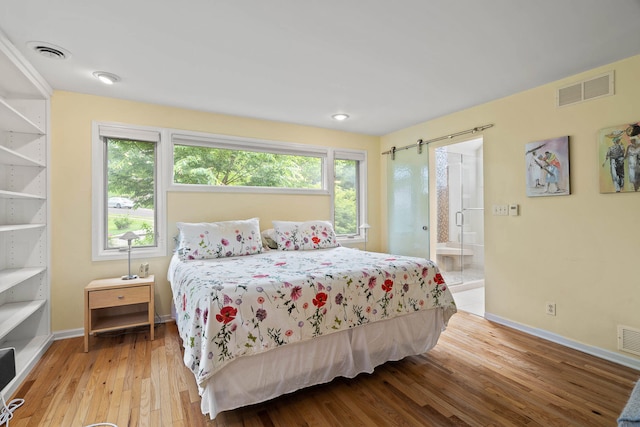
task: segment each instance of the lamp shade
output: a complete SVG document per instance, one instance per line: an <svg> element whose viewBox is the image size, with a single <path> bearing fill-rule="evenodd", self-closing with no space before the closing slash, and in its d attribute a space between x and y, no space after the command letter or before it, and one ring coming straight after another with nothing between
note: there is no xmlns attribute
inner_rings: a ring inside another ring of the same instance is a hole
<svg viewBox="0 0 640 427"><path fill-rule="evenodd" d="M128 232L119 237L119 239L129 241L137 239L140 237L138 235L131 231Z"/></svg>
<svg viewBox="0 0 640 427"><path fill-rule="evenodd" d="M363 230L367 230L371 228L371 226L367 223L364 223L358 227Z"/></svg>

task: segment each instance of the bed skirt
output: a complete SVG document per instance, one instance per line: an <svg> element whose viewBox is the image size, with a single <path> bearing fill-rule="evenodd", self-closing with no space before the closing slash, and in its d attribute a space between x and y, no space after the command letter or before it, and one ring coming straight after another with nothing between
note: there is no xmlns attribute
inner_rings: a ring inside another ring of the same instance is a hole
<svg viewBox="0 0 640 427"><path fill-rule="evenodd" d="M238 358L217 372L200 391L202 414L208 414L212 420L220 412L262 402L313 385L326 383L339 376L352 378L361 373L372 373L375 367L389 361L399 360L407 356L421 354L434 347L446 325L441 307L417 312L396 318L373 323L324 336L308 341L278 347L264 353Z"/></svg>

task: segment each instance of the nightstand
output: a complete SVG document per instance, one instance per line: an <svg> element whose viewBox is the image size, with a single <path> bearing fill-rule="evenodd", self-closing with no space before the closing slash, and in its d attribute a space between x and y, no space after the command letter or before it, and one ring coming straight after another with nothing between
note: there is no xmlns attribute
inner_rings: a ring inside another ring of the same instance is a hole
<svg viewBox="0 0 640 427"><path fill-rule="evenodd" d="M150 339L154 341L154 316L155 312L154 303L154 274L144 278L125 280L114 278L95 280L84 288L85 312L84 351L88 353L89 345L89 335L96 333L147 325L150 327Z"/></svg>

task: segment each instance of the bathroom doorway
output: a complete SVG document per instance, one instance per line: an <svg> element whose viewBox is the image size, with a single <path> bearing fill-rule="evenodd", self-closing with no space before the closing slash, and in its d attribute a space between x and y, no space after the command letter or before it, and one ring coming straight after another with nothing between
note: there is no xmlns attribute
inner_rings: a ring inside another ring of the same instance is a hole
<svg viewBox="0 0 640 427"><path fill-rule="evenodd" d="M447 284L454 295L458 308L479 315L484 315L484 236L483 173L483 141L481 137L471 140L435 148L437 218L436 223L437 243L435 249L435 259Z"/></svg>

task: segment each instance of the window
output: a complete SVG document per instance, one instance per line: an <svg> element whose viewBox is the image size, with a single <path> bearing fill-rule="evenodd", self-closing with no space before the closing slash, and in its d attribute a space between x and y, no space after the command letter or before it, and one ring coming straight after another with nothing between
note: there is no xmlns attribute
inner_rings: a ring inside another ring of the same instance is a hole
<svg viewBox="0 0 640 427"><path fill-rule="evenodd" d="M183 186L189 186L188 190L194 190L198 186L207 191L229 189L233 186L233 191L252 190L261 189L265 191L294 192L298 191L327 193L325 175L327 149L266 141L226 137L214 135L190 135L174 134L172 138L173 174L172 185L179 189Z"/></svg>
<svg viewBox="0 0 640 427"><path fill-rule="evenodd" d="M366 188L365 182L366 172L366 157L363 151L334 151L334 188L333 195L334 225L337 235L352 238L357 237L361 240L365 238L359 227L366 222L365 218L366 206L365 202Z"/></svg>
<svg viewBox="0 0 640 427"><path fill-rule="evenodd" d="M156 196L156 142L151 142L107 137L103 137L106 153L105 158L107 205L106 215L107 237L105 244L105 249L119 248L127 245L126 241L119 239L121 235L129 231L136 233L141 238L131 242L135 246L156 246L155 226Z"/></svg>
<svg viewBox="0 0 640 427"><path fill-rule="evenodd" d="M366 152L358 150L335 150L324 147L191 132L177 131L171 135L172 147L166 155L171 157L171 190L196 191L240 191L289 193L328 194L332 196L333 218L338 238L348 238L352 242L363 241L364 235L358 227L365 222L366 202Z"/></svg>
<svg viewBox="0 0 640 427"><path fill-rule="evenodd" d="M334 196L335 205L334 210L334 214L335 230L338 235L353 235L358 234L358 219L357 186L358 180L357 161L336 159L334 163L335 167Z"/></svg>
<svg viewBox="0 0 640 427"><path fill-rule="evenodd" d="M183 145L174 145L174 184L196 184L218 186L236 186L261 187L317 189L322 187L322 158L297 155L278 154L208 147L202 147Z"/></svg>
<svg viewBox="0 0 640 427"><path fill-rule="evenodd" d="M359 226L366 222L366 152L359 150L336 150L326 147L217 135L213 134L94 122L93 127L93 247L92 252L93 260L121 259L127 257L127 252L121 250L128 242L119 238L128 231L134 231L140 238L132 241L132 257L167 256L166 222L166 188L175 191L212 191L311 194L331 196L334 224L339 240L352 243L365 241Z"/></svg>
<svg viewBox="0 0 640 427"><path fill-rule="evenodd" d="M159 189L161 185L160 174L160 131L148 128L131 127L94 123L93 162L93 206L95 223L93 227L93 260L114 259L128 256L119 250L129 243L121 238L126 232L133 231L139 237L131 242L136 249L131 256L164 256L166 253L163 235L159 230L164 230L164 194Z"/></svg>

